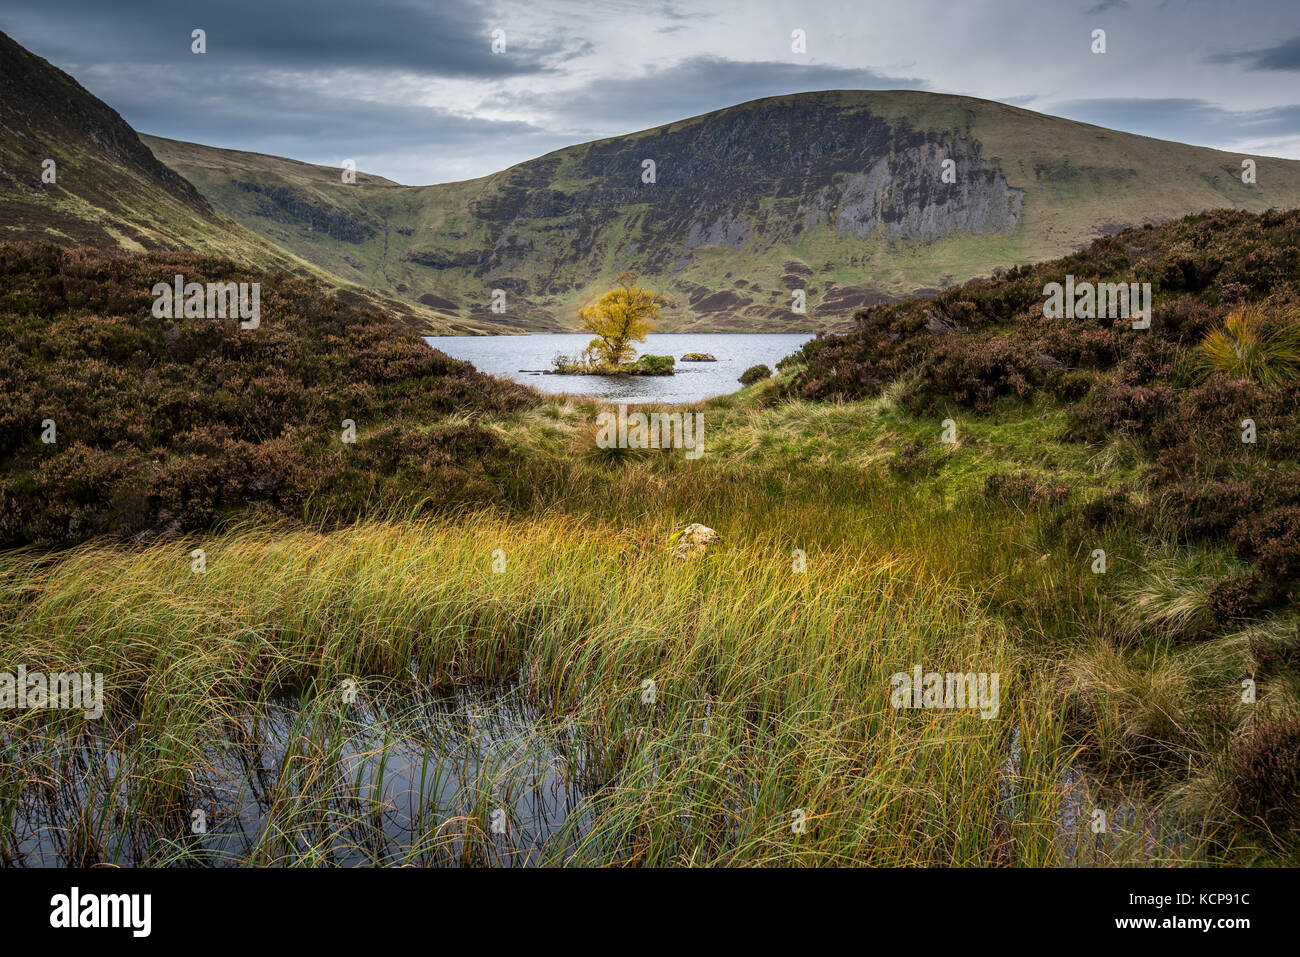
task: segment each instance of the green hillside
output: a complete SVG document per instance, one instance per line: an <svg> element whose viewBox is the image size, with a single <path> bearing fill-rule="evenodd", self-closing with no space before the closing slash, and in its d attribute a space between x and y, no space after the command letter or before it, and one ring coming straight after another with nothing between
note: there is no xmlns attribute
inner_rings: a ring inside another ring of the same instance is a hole
<svg viewBox="0 0 1300 957"><path fill-rule="evenodd" d="M570 147L477 180L411 188L360 173L355 185L345 184L340 171L266 156L143 137L158 158L192 182L215 206L263 236L325 269L393 296L485 322L535 330L573 328L577 306L600 292L621 268L634 268L672 298L663 321L666 329L775 331L842 327L855 308L988 275L993 269L1057 257L1128 225L1159 222L1206 209L1228 207L1257 211L1300 204L1300 162L1256 156L1258 183L1242 184L1240 155L1121 133L979 99L908 91L838 91L759 100L637 133ZM490 311L493 289L506 291L505 314ZM806 290L807 312L793 312L791 291ZM655 184L642 182L643 162L655 161ZM942 182L942 162L951 158L956 183Z"/></svg>

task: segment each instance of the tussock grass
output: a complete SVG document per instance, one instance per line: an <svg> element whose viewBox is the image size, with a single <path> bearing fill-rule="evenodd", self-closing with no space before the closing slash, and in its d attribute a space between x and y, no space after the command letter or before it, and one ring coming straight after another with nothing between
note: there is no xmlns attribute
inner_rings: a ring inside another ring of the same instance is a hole
<svg viewBox="0 0 1300 957"><path fill-rule="evenodd" d="M1212 330L1201 343L1201 356L1206 374L1216 371L1236 378L1252 380L1265 385L1274 385L1294 379L1300 367L1300 317L1293 312L1280 317L1270 326L1270 318L1263 306L1242 306L1227 315L1222 327Z"/></svg>
<svg viewBox="0 0 1300 957"><path fill-rule="evenodd" d="M1242 573L1242 564L1220 553L1200 550L1188 550L1176 557L1152 561L1145 571L1145 576L1124 587L1119 610L1126 632L1134 639L1147 635L1176 640L1188 640L1207 636L1215 629L1215 620L1207 598L1208 588L1230 575Z"/></svg>
<svg viewBox="0 0 1300 957"><path fill-rule="evenodd" d="M106 717L134 723L117 788L134 815L178 826L197 799L193 782L211 768L211 742L281 693L303 696L306 720L324 721L337 689L348 677L410 683L429 692L473 685L517 686L549 722L579 726L589 792L581 831L556 838L551 860L588 863L967 864L1050 860L1051 847L1028 836L1053 825L1045 802L1061 769L1053 761L1036 767L1018 789L1036 797L1003 844L996 842L1009 724L1021 692L1022 662L1001 624L984 613L974 591L906 553L872 555L841 544L809 554L810 573L796 574L784 547L743 540L696 563L674 561L662 546L662 528L586 528L559 516L525 524L490 515L451 521L370 524L327 535L248 528L218 538L137 549L85 548L52 565L32 555L4 558L5 663L106 674ZM339 787L330 733L298 735L314 747L288 754L278 766L296 800L276 805L253 861L311 863L321 855L267 849L286 833L313 833L308 847L337 849L319 831L330 818L314 790ZM931 671L1001 673L1003 718L986 722L970 712L896 710L889 704L890 675L918 664ZM14 816L32 766L4 763L2 813ZM81 845L107 846L118 830L111 812L84 821ZM452 823L439 840L414 842L410 854L464 842L476 829ZM1040 701L1012 719L1031 736L1052 724ZM4 724L10 743L39 731L35 716ZM189 550L207 549L207 574L190 573ZM506 571L493 574L491 552L506 555ZM797 810L807 822L806 833L791 830ZM654 681L655 701L644 702L645 681Z"/></svg>

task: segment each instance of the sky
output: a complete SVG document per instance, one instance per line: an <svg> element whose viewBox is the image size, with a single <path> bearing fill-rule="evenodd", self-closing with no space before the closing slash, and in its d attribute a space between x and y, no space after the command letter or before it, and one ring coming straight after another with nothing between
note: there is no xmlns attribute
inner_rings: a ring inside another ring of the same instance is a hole
<svg viewBox="0 0 1300 957"><path fill-rule="evenodd" d="M1300 0L853 0L849 2L738 0L328 0L289 3L274 0L0 0L0 30L70 74L143 133L337 166L350 159L361 170L414 186L486 175L567 145L652 127L764 96L829 89L911 89L976 96L1143 135L1244 152L1300 159ZM192 52L194 29L205 30L206 53ZM1105 30L1105 53L1093 53L1095 30Z"/></svg>

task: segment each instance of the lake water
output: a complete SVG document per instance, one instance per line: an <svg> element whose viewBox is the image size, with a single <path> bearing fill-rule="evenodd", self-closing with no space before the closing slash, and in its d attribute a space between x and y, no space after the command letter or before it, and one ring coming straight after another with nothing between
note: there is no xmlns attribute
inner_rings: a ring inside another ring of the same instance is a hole
<svg viewBox="0 0 1300 957"><path fill-rule="evenodd" d="M689 403L739 390L738 376L753 365L766 364L775 371L776 363L795 352L813 337L809 334L650 334L645 342L637 344L638 354L671 355L678 359L674 376L599 376L543 375L537 371L552 367L556 353L576 357L592 339L589 333L516 336L425 337L431 346L455 358L471 362L481 372L527 384L543 392L591 395L618 402ZM681 362L682 355L692 352L710 353L718 362Z"/></svg>

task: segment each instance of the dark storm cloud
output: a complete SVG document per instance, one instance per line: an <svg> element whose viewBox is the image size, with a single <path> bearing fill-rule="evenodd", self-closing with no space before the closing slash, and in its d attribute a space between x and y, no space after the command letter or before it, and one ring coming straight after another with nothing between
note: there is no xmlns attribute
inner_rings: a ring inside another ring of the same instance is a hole
<svg viewBox="0 0 1300 957"><path fill-rule="evenodd" d="M500 153L502 143L514 145L509 155L520 160L563 144L525 122L504 122L418 105L411 95L421 79L489 82L520 76L552 76L557 71L552 62L579 55L588 47L578 36L507 29L505 54L491 53L492 30L497 26L492 0L329 0L312 3L278 3L273 0L177 0L51 0L22 10L0 10L0 30L69 73L141 131L210 145L290 156L310 162L332 164L347 156L394 157L393 177L427 183L437 176L462 176L471 169L459 158ZM206 54L191 53L191 30L206 30ZM412 157L430 157L424 174L413 169Z"/></svg>
<svg viewBox="0 0 1300 957"><path fill-rule="evenodd" d="M1240 62L1245 64L1249 70L1272 70L1289 71L1300 70L1300 34L1288 40L1271 47L1249 51L1216 55L1211 57L1211 62L1224 63Z"/></svg>
<svg viewBox="0 0 1300 957"><path fill-rule="evenodd" d="M585 42L558 34L513 36L507 31L506 54L491 54L492 17L489 4L472 0L319 0L309 3L277 3L263 0L175 0L51 0L0 17L0 27L50 59L84 62L89 58L136 64L191 64L191 30L206 30L207 62L213 66L253 66L263 69L354 69L405 71L445 77L497 78L550 71L553 58L581 53Z"/></svg>
<svg viewBox="0 0 1300 957"><path fill-rule="evenodd" d="M1053 104L1052 112L1065 117L1106 127L1179 142L1228 141L1292 137L1300 126L1300 104L1253 110L1227 110L1197 99L1178 99L1108 98L1103 99L1067 101Z"/></svg>
<svg viewBox="0 0 1300 957"><path fill-rule="evenodd" d="M887 76L869 69L772 61L737 61L714 56L695 56L668 67L652 69L641 75L597 79L578 90L552 94L525 94L492 98L492 105L542 109L579 126L593 117L620 117L627 131L659 125L762 97L823 90L921 88L927 84L914 77Z"/></svg>

